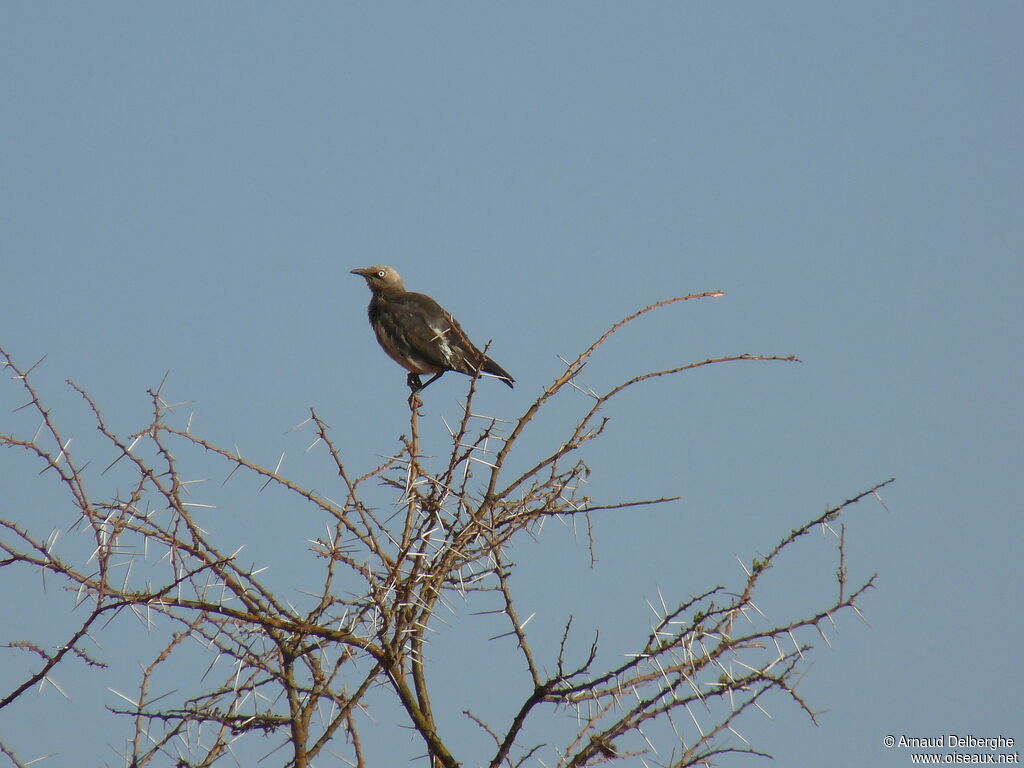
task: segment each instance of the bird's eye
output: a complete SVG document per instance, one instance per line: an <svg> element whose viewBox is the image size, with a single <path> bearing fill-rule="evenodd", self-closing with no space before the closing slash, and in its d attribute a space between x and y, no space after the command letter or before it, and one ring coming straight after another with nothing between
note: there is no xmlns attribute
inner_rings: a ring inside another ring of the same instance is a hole
<svg viewBox="0 0 1024 768"><path fill-rule="evenodd" d="M377 275L380 278L384 278L386 273L384 273L386 272L382 270L378 272Z"/></svg>

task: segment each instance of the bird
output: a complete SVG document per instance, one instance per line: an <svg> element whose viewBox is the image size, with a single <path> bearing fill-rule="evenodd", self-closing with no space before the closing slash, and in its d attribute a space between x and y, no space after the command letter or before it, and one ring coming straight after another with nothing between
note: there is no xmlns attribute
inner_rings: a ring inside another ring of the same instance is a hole
<svg viewBox="0 0 1024 768"><path fill-rule="evenodd" d="M426 294L406 291L400 274L391 266L377 265L351 270L351 274L363 276L372 295L368 308L369 320L380 346L396 362L408 371L407 383L411 391L410 400L449 370L469 375L489 374L498 378L511 388L514 383L513 377L498 364L475 346L453 316ZM424 384L420 374L433 374Z"/></svg>

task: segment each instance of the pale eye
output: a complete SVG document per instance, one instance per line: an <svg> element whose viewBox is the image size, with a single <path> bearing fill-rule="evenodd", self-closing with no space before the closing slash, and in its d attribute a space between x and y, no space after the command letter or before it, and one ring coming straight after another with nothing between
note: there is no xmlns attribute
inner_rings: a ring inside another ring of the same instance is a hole
<svg viewBox="0 0 1024 768"><path fill-rule="evenodd" d="M377 273L377 276L380 278L384 278L386 273L382 270Z"/></svg>

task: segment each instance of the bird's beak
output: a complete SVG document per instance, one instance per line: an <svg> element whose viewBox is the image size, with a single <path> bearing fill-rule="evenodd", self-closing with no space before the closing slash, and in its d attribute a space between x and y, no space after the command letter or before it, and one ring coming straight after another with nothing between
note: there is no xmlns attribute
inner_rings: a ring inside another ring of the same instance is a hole
<svg viewBox="0 0 1024 768"><path fill-rule="evenodd" d="M351 274L362 276L365 278L369 271L367 268L358 268L350 271Z"/></svg>

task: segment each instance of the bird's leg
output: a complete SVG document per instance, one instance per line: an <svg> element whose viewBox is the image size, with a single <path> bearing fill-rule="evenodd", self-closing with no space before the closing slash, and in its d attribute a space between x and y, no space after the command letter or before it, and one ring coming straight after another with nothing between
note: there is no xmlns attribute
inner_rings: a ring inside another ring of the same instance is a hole
<svg viewBox="0 0 1024 768"><path fill-rule="evenodd" d="M442 370L435 374L425 383L420 386L418 390L424 389L443 375L445 371Z"/></svg>
<svg viewBox="0 0 1024 768"><path fill-rule="evenodd" d="M443 375L444 371L440 371L432 376L426 383L422 383L419 373L409 373L407 377L407 383L413 394L417 393L424 389Z"/></svg>
<svg viewBox="0 0 1024 768"><path fill-rule="evenodd" d="M433 375L425 384L421 380L419 374L415 373L409 373L407 377L407 383L411 391L409 398L410 407L414 409L423 403L419 397L419 392L424 389L443 375L443 370Z"/></svg>

